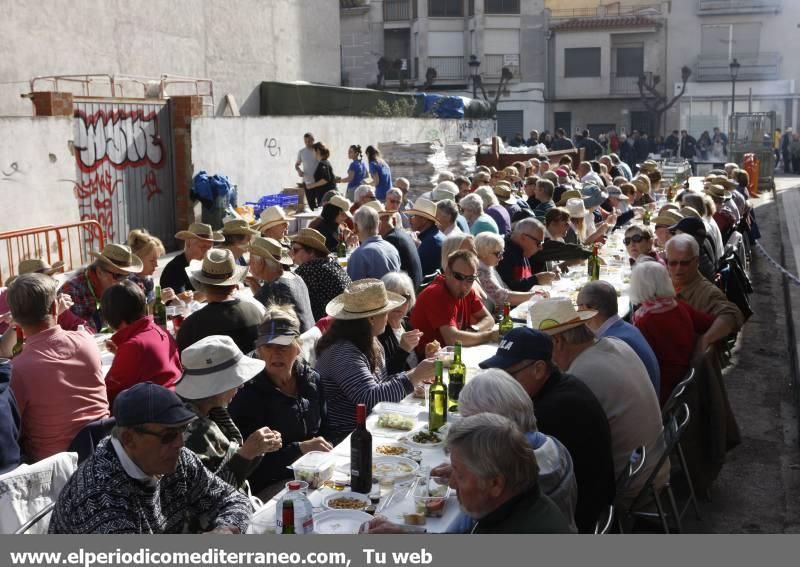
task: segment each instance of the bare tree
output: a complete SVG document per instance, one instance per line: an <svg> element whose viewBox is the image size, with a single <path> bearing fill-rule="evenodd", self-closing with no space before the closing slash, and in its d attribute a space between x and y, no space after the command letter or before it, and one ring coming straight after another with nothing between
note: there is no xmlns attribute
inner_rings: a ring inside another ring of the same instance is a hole
<svg viewBox="0 0 800 567"><path fill-rule="evenodd" d="M670 100L664 95L657 88L661 81L660 75L641 75L638 79L637 84L642 102L650 115L653 131L653 135L657 135L662 132L662 122L663 116L684 94L686 89L686 85L692 73L691 69L687 66L683 66L681 72L682 84L678 93Z"/></svg>

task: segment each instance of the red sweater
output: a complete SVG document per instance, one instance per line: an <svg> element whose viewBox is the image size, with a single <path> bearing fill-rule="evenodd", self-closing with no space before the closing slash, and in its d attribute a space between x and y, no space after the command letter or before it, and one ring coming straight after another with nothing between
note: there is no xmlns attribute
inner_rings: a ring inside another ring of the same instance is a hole
<svg viewBox="0 0 800 567"><path fill-rule="evenodd" d="M177 345L173 337L154 323L150 315L134 322L113 335L111 339L117 346L117 351L110 369L106 377L106 386L109 404L113 404L116 395L140 382L150 381L172 390L183 373Z"/></svg>
<svg viewBox="0 0 800 567"><path fill-rule="evenodd" d="M634 323L640 330L654 351L659 363L661 376L659 397L662 405L666 402L675 387L689 370L698 335L705 333L713 323L715 317L696 310L678 299L678 307L664 313L647 313Z"/></svg>

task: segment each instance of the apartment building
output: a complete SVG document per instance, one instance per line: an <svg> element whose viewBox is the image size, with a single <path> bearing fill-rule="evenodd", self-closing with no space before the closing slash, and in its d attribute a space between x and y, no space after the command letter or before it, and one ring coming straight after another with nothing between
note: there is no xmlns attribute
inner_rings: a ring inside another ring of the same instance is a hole
<svg viewBox="0 0 800 567"><path fill-rule="evenodd" d="M490 101L497 95L502 69L506 66L514 75L501 91L498 103L498 133L511 138L518 132L526 135L529 130L543 128L545 121L544 85L547 18L543 0L340 0L342 85L362 88L378 82L378 62L382 57L386 62L382 84L388 89L416 90L424 86L429 68L436 72L428 92L472 97L476 74Z"/></svg>

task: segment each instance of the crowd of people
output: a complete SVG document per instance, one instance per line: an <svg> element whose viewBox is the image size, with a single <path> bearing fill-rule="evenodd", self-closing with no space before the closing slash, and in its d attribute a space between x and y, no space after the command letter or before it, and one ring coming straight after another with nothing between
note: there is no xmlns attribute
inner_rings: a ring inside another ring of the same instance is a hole
<svg viewBox="0 0 800 567"><path fill-rule="evenodd" d="M99 425L109 429L60 493L50 524L51 533L104 533L245 532L256 498L270 498L292 474L286 466L310 451L330 451L355 428L356 406L399 401L434 378L431 352L450 345L498 344L496 354L480 364L486 370L469 378L459 398L461 417L446 436L451 462L436 469L456 490L463 514L454 531L477 533L589 533L611 502L633 503L652 472L657 490L669 480L669 465L654 471L658 459L647 460L647 471L616 495L616 483L639 446L655 454L662 431L662 405L706 348L736 336L749 314L745 305L717 287L728 238L736 231L757 238L746 173L733 164L706 177L702 193L685 188L656 211L655 201L665 193L656 161L628 162L619 155L593 155L577 165L568 156L553 164L545 155L498 170L479 166L469 179L442 172L434 189L416 198L407 180L395 178L375 147L367 146L368 166L356 144L347 149L351 164L346 178L333 175L327 147L308 133L295 165L319 219L289 235L292 216L277 205L265 210L255 225L231 219L219 233L198 222L175 234L184 246L154 279L163 244L143 228L132 231L126 243L110 243L59 286L56 267L34 259L21 264L18 275L0 293L0 354L11 355L20 329L25 343L0 370L0 473L62 453ZM601 279L585 285L574 301L548 295L547 286L571 270L585 270L586 261L614 230L622 233L632 269L628 293L635 310L627 321L619 315L618 289ZM497 322L505 304L518 305L534 298L530 325L513 329L500 340ZM175 310L174 337L147 309L160 300ZM115 357L105 373L94 333L112 333L104 345ZM378 517L369 531L387 533L404 529ZM343 246L350 251L345 268L335 254Z"/></svg>

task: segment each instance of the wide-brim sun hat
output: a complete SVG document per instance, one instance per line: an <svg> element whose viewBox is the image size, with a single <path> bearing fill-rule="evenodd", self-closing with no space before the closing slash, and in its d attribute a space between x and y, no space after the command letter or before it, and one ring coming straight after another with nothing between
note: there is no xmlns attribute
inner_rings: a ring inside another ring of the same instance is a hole
<svg viewBox="0 0 800 567"><path fill-rule="evenodd" d="M259 219L259 222L253 226L254 229L262 232L279 224L287 224L293 219L293 215L288 215L281 206L275 205L269 207L262 212Z"/></svg>
<svg viewBox="0 0 800 567"><path fill-rule="evenodd" d="M570 199L577 199L582 200L582 195L580 191L572 189L573 190L568 190L563 193L557 205L557 206L561 207L565 206Z"/></svg>
<svg viewBox="0 0 800 567"><path fill-rule="evenodd" d="M130 247L122 244L110 243L104 247L101 253L90 251L90 255L95 258L102 264L105 269L115 273L124 273L133 274L142 272L144 268L142 260L136 255L132 251Z"/></svg>
<svg viewBox="0 0 800 567"><path fill-rule="evenodd" d="M436 203L428 199L422 198L418 198L414 203L413 207L405 211L406 215L411 216L419 215L433 222L437 222L436 215Z"/></svg>
<svg viewBox="0 0 800 567"><path fill-rule="evenodd" d="M677 211L673 210L664 210L651 220L651 223L657 226L662 225L668 227L670 227L680 222L684 217L684 216Z"/></svg>
<svg viewBox="0 0 800 567"><path fill-rule="evenodd" d="M311 228L304 228L299 231L297 235L292 236L288 239L292 242L295 242L321 252L330 253L326 245L326 238L318 231Z"/></svg>
<svg viewBox="0 0 800 567"><path fill-rule="evenodd" d="M200 269L193 269L188 266L185 270L188 276L193 280L205 285L216 286L227 286L236 285L242 282L247 274L248 268L244 266L237 265L233 254L230 250L220 248L209 250L205 255Z"/></svg>
<svg viewBox="0 0 800 567"><path fill-rule="evenodd" d="M584 218L586 214L587 210L582 199L578 198L572 198L567 201L565 206L571 218Z"/></svg>
<svg viewBox="0 0 800 567"><path fill-rule="evenodd" d="M175 387L175 392L184 399L197 400L212 397L241 386L265 369L265 362L244 355L231 338L223 335L213 335L204 338L187 347L181 354L183 373L182 377Z"/></svg>
<svg viewBox="0 0 800 567"><path fill-rule="evenodd" d="M590 319L597 315L597 310L587 310L577 311L570 298L551 298L541 300L533 304L530 309L531 323L532 328L543 332L549 335L553 335L583 325Z"/></svg>
<svg viewBox="0 0 800 567"><path fill-rule="evenodd" d="M261 234L257 230L251 229L248 224L244 219L234 219L224 223L221 233L226 236L231 235L241 235L258 236Z"/></svg>
<svg viewBox="0 0 800 567"><path fill-rule="evenodd" d="M386 313L406 303L406 298L396 293L387 291L382 281L375 279L362 279L351 283L344 292L330 301L326 307L326 313L336 319L349 320L360 319Z"/></svg>
<svg viewBox="0 0 800 567"><path fill-rule="evenodd" d="M502 183L498 183L493 187L493 191L499 202L504 203L509 203L514 200L513 193L510 185Z"/></svg>
<svg viewBox="0 0 800 567"><path fill-rule="evenodd" d="M186 230L182 230L175 234L175 238L182 240L197 239L215 243L224 242L225 238L220 232L213 231L210 224L200 223L192 223Z"/></svg>
<svg viewBox="0 0 800 567"><path fill-rule="evenodd" d="M589 208L600 206L604 202L606 201L608 194L601 189L597 185L589 184L584 186L581 191L585 206Z"/></svg>
<svg viewBox="0 0 800 567"><path fill-rule="evenodd" d="M352 218L350 210L353 204L346 198L338 194L333 196L327 203L338 208L343 212L349 217Z"/></svg>
<svg viewBox="0 0 800 567"><path fill-rule="evenodd" d="M248 250L251 254L262 258L273 266L284 266L291 267L294 263L289 254L287 249L281 245L281 243L271 238L256 237L250 245Z"/></svg>
<svg viewBox="0 0 800 567"><path fill-rule="evenodd" d="M442 181L435 187L431 193L431 200L435 202L447 199L455 199L459 192L458 186L452 181Z"/></svg>
<svg viewBox="0 0 800 567"><path fill-rule="evenodd" d="M713 184L706 184L704 187L704 192L713 198L724 200L732 199L731 193L727 190L721 185Z"/></svg>

